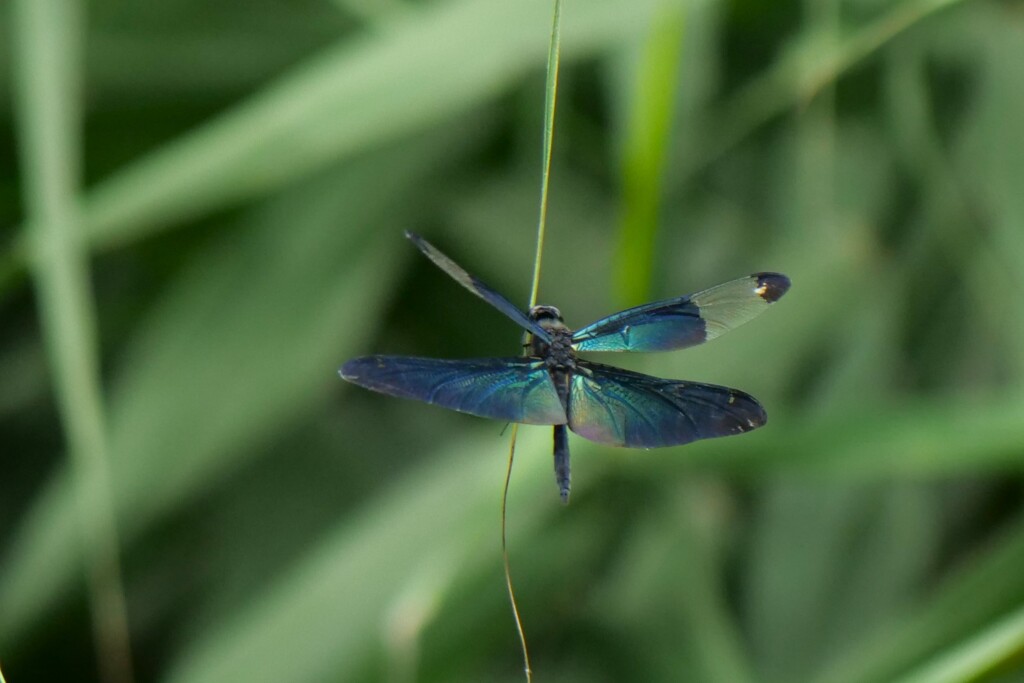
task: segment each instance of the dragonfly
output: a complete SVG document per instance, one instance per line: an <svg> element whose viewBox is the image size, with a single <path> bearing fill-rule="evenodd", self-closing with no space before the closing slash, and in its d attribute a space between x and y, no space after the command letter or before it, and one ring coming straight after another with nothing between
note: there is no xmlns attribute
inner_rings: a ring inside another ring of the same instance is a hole
<svg viewBox="0 0 1024 683"><path fill-rule="evenodd" d="M472 275L419 235L406 231L406 236L433 264L526 330L525 355L507 358L445 359L374 354L349 360L338 371L344 380L383 394L422 401L464 413L501 421L554 427L554 464L556 481L562 501L568 503L571 478L568 430L599 444L643 449L683 445L694 441L743 433L766 424L766 411L755 398L737 389L703 383L663 379L579 358L578 352L645 352L681 349L706 342L756 317L787 292L791 281L781 273L759 272L696 293L637 306L615 313L574 331L566 325L558 308L541 304L524 311Z"/></svg>

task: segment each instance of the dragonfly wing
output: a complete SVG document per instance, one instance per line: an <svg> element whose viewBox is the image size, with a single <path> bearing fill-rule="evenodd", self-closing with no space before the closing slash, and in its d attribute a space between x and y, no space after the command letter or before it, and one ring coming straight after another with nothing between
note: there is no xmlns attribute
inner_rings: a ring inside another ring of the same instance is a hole
<svg viewBox="0 0 1024 683"><path fill-rule="evenodd" d="M667 380L608 366L577 360L578 371L573 375L568 402L569 427L578 434L592 441L617 446L645 448L681 445L697 440L725 436L749 431L765 424L767 417L763 408L754 398L739 390L713 385L691 382Z"/></svg>
<svg viewBox="0 0 1024 683"><path fill-rule="evenodd" d="M511 422L549 425L566 423L565 412L544 362L533 358L450 360L397 356L377 355L353 359L344 364L339 373L343 379L375 391L395 396L414 399L479 416Z"/></svg>
<svg viewBox="0 0 1024 683"><path fill-rule="evenodd" d="M728 282L694 294L635 307L609 316L576 331L572 337L577 351L657 351L683 348L699 344L716 337L754 318L783 296L790 287L790 281L786 276L775 273L759 273Z"/></svg>
<svg viewBox="0 0 1024 683"><path fill-rule="evenodd" d="M469 290L503 313L525 329L549 343L551 339L547 331L520 309L498 293L470 274L424 239L411 231L406 231L406 237L415 244L417 248L433 262L450 276Z"/></svg>

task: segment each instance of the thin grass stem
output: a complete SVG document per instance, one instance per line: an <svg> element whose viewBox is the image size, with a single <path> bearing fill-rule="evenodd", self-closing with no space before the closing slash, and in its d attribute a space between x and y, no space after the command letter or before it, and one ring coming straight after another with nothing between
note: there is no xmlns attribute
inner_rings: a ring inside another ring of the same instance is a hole
<svg viewBox="0 0 1024 683"><path fill-rule="evenodd" d="M545 100L545 108L542 173L538 227L533 278L529 303L530 307L536 305L538 294L542 260L543 245L545 240L548 203L550 171L553 146L554 125L560 54L560 46L561 0L555 0L554 13L551 38L548 55Z"/></svg>
<svg viewBox="0 0 1024 683"><path fill-rule="evenodd" d="M528 682L532 680L532 671L524 629L518 608L511 576L510 562L507 544L507 507L508 495L518 429L518 424L513 424L510 440L508 463L503 490L501 513L501 535L503 566L508 594L516 628L522 651L525 675Z"/></svg>
<svg viewBox="0 0 1024 683"><path fill-rule="evenodd" d="M562 0L555 0L546 76L542 174L536 247L529 307L536 305L539 288L543 249L546 233L546 225L557 91L560 50ZM502 552L506 584L515 623L523 654L525 676L528 683L533 679L527 642L512 583L507 540L507 500L514 458L518 425L513 425L510 441L508 462L502 500L501 521Z"/></svg>

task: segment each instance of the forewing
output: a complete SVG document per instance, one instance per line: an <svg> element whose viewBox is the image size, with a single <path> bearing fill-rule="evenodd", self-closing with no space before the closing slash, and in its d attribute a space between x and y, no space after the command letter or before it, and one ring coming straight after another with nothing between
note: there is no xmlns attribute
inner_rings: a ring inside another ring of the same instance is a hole
<svg viewBox="0 0 1024 683"><path fill-rule="evenodd" d="M511 422L549 425L566 423L566 415L543 361L529 358L450 360L397 356L378 355L351 359L338 371L342 378L371 390L395 396L423 401L473 415Z"/></svg>
<svg viewBox="0 0 1024 683"><path fill-rule="evenodd" d="M418 249L434 263L459 283L513 320L520 326L549 343L551 339L546 330L535 321L530 319L528 315L501 295L470 274L424 239L411 231L406 231L406 237L416 245Z"/></svg>
<svg viewBox="0 0 1024 683"><path fill-rule="evenodd" d="M758 273L713 287L697 293L673 299L646 304L611 315L576 331L572 338L578 351L657 351L683 348L699 344L716 337L754 318L789 290L790 282L786 276L775 273Z"/></svg>
<svg viewBox="0 0 1024 683"><path fill-rule="evenodd" d="M680 445L697 440L725 436L749 431L765 424L767 417L763 407L751 396L738 390L720 386L691 382L667 380L608 366L577 360L578 372L573 376L569 397L569 427L578 434L592 441L617 446L645 448Z"/></svg>

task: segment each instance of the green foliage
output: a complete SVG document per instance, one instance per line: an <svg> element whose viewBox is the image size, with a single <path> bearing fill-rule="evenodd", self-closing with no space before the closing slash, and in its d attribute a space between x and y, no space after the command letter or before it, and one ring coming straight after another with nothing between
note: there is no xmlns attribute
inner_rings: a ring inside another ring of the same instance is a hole
<svg viewBox="0 0 1024 683"><path fill-rule="evenodd" d="M521 681L521 664L501 574L498 515L507 443L500 425L362 391L341 382L334 371L346 358L375 351L444 356L516 354L520 332L416 255L401 233L413 228L515 301L527 302L539 197L544 81L552 6L540 0L430 0L204 3L170 0L158 3L94 2L67 45L83 44L83 102L31 58L36 39L16 13L0 12L0 88L11 105L0 109L0 250L0 659L9 681L91 679L94 675L81 538L103 506L82 513L71 478L68 411L95 411L103 417L137 679L161 681ZM669 297L762 269L790 275L794 289L763 318L706 346L679 353L614 359L642 371L742 387L767 405L770 424L751 435L650 452L613 450L574 439L574 502L563 509L552 479L548 430L521 428L509 507L512 566L537 680L857 683L1021 680L1024 669L1024 307L1016 294L1024 283L1024 19L1018 3L929 0L782 3L642 0L567 2L541 302L560 306L570 325L581 325L641 296ZM94 306L34 289L48 263L31 230L50 226L58 210L91 256ZM73 317L98 332L100 399L70 400L56 347L87 365L95 350L59 326ZM45 92L82 136L41 137L47 122L24 117L34 91ZM50 198L32 181L83 158L84 190Z"/></svg>

